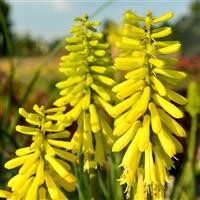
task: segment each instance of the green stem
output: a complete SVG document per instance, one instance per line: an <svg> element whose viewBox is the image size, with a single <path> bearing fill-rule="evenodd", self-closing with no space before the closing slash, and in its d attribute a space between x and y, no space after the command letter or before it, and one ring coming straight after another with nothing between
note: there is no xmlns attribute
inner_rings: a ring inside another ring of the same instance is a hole
<svg viewBox="0 0 200 200"><path fill-rule="evenodd" d="M196 139L197 128L198 120L197 115L195 115L191 117L191 127L188 144L187 156L188 156L186 161L184 163L181 170L179 175L176 179L175 186L174 184L174 189L172 194L172 198L173 200L177 200L181 198L181 195L183 195L183 190L189 199L194 199L195 197L196 190L195 175L195 164L194 159L195 155Z"/></svg>
<svg viewBox="0 0 200 200"><path fill-rule="evenodd" d="M99 190L98 173L97 170L92 167L89 169L90 186L91 193L92 199L93 200L99 200L100 198L99 199L100 195Z"/></svg>
<svg viewBox="0 0 200 200"><path fill-rule="evenodd" d="M194 159L195 153L196 141L197 125L198 122L197 115L193 115L195 116L192 116L191 123L191 127L189 139L188 146L188 160L189 160L193 161Z"/></svg>

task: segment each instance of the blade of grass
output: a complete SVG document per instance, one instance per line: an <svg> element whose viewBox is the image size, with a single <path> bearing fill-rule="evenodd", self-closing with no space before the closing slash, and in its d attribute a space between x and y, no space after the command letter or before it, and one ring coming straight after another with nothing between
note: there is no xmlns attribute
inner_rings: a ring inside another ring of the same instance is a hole
<svg viewBox="0 0 200 200"><path fill-rule="evenodd" d="M6 46L8 52L8 56L10 65L9 64L10 68L8 79L6 85L7 85L7 89L8 93L5 98L4 111L4 113L2 121L2 127L6 128L6 127L8 123L10 110L11 108L12 88L13 79L15 71L14 69L13 56L13 50L10 36L7 25L6 24L5 17L4 17L2 8L0 6L0 23L2 30L4 34Z"/></svg>
<svg viewBox="0 0 200 200"><path fill-rule="evenodd" d="M110 199L110 195L108 191L108 188L107 188L103 179L102 174L99 170L98 172L98 179L100 180L98 180L100 188L103 193L103 194L107 200Z"/></svg>
<svg viewBox="0 0 200 200"><path fill-rule="evenodd" d="M187 155L186 161L184 162L179 174L176 180L172 194L172 199L176 200L180 199L183 190L187 194L191 200L195 198L196 191L195 174L195 154L196 140L197 128L198 122L197 115L193 116L191 116L191 128L188 142Z"/></svg>
<svg viewBox="0 0 200 200"><path fill-rule="evenodd" d="M109 0L104 3L98 8L90 15L90 18L93 18L100 13L107 7L111 5L115 0Z"/></svg>
<svg viewBox="0 0 200 200"><path fill-rule="evenodd" d="M121 156L119 154L116 154L112 155L108 160L110 172L109 175L110 175L109 180L109 184L111 188L112 194L112 199L118 199L123 200L124 198L124 197L123 193L122 188L117 180L118 179L119 179L121 172L120 174L120 170L118 166L121 160Z"/></svg>

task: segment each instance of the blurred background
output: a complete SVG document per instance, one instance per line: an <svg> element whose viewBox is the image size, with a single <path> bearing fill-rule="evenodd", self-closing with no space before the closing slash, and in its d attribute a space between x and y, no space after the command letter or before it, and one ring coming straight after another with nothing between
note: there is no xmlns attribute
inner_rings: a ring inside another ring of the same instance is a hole
<svg viewBox="0 0 200 200"><path fill-rule="evenodd" d="M100 0L96 1L90 0L59 1L19 0L0 0L0 187L4 187L14 172L9 172L3 168L3 164L13 155L16 148L24 146L29 143L29 138L22 136L15 132L15 125L18 123L23 123L17 112L19 107L25 107L29 112L35 103L49 107L58 95L58 91L54 86L62 77L58 70L59 61L61 56L67 53L64 47L65 43L64 38L69 34L69 30L73 24L73 18L87 13L95 20L99 20L103 23L100 27L105 36L105 40L109 41L111 45L111 52L114 58L118 53L115 47L115 43L118 39L124 12L129 9L133 10L139 15L145 15L146 10L151 10L155 17L163 14L168 11L174 11L174 18L168 22L173 30L173 34L167 39L178 40L182 43L182 51L177 55L179 61L175 68L188 72L188 79L176 88L180 93L189 98L189 102L185 109L186 117L180 121L188 134L187 141L182 141L185 150L184 154L177 156L176 169L172 171L172 181L168 188L168 198L171 194L171 199L192 199L200 197L199 175L200 171L200 164L199 131L200 125L198 120L198 116L200 112L200 88L199 84L200 78L200 1L198 0L150 1L119 1L115 0L109 1ZM104 185L105 179L101 181L102 199L116 199L114 186L108 186L109 180ZM116 157L110 159L109 166L104 169L105 170L114 168L116 172L110 179L110 184L118 177L118 170L114 161L120 160ZM82 188L87 187L87 178L80 184L84 184ZM84 194L83 190L82 199L88 199L88 194ZM188 151L192 152L192 157L188 156ZM77 199L74 195L70 199ZM123 199L123 192L120 198Z"/></svg>

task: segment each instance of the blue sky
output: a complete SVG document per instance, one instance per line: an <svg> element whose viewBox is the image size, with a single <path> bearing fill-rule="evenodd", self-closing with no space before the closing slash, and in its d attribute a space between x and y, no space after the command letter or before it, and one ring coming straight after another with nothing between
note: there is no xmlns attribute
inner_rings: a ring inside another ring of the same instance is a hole
<svg viewBox="0 0 200 200"><path fill-rule="evenodd" d="M48 41L68 34L68 30L72 27L73 21L73 16L80 16L84 13L92 14L96 10L103 4L107 1L103 0L50 0L6 0L11 6L11 19L13 23L13 28L15 32L22 34L26 33L30 33L34 38L42 37L43 39ZM140 15L144 15L147 10L151 10L155 16L161 15L168 11L173 11L175 15L173 20L177 20L179 17L189 13L189 7L191 0L135 0L115 0L113 2L97 15L93 18L96 20L104 20L109 19L113 20L117 22L121 22L123 12L130 8Z"/></svg>

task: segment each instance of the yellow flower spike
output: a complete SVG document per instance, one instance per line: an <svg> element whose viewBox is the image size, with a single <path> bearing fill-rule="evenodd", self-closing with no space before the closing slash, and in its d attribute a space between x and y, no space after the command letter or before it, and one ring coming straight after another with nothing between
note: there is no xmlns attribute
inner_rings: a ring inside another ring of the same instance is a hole
<svg viewBox="0 0 200 200"><path fill-rule="evenodd" d="M137 40L125 37L122 37L121 41L122 43L131 45L136 46L138 46L142 43L138 40Z"/></svg>
<svg viewBox="0 0 200 200"><path fill-rule="evenodd" d="M150 117L149 115L145 115L143 119L142 128L141 126L140 133L137 134L140 134L140 138L138 147L141 152L145 151L148 147L150 142Z"/></svg>
<svg viewBox="0 0 200 200"><path fill-rule="evenodd" d="M82 98L75 107L71 109L68 113L66 113L65 117L68 118L69 118L73 121L77 120L77 119L79 116L81 112L82 108Z"/></svg>
<svg viewBox="0 0 200 200"><path fill-rule="evenodd" d="M131 188L131 186L135 180L134 178L134 174L132 170L130 169L132 168L126 168L118 181L120 182L120 186L121 185L125 183L127 183L126 190L125 188L126 198L128 199L130 198Z"/></svg>
<svg viewBox="0 0 200 200"><path fill-rule="evenodd" d="M154 30L151 36L151 37L156 38L160 38L165 37L171 34L172 32L172 31L171 27L162 27L164 28L156 29L155 28L155 32Z"/></svg>
<svg viewBox="0 0 200 200"><path fill-rule="evenodd" d="M127 121L122 121L121 123L114 128L113 135L116 136L120 136L126 132L131 126L131 123L125 122ZM138 119L135 117L135 121L134 122Z"/></svg>
<svg viewBox="0 0 200 200"><path fill-rule="evenodd" d="M15 152L16 155L19 156L23 156L31 153L35 150L29 147L25 147L23 148L17 149Z"/></svg>
<svg viewBox="0 0 200 200"><path fill-rule="evenodd" d="M131 84L128 86L127 87L125 90L120 90L122 91L118 92L116 96L120 99L124 99L135 93L136 91L140 90L145 86L145 82L142 80L140 80L138 81L133 84Z"/></svg>
<svg viewBox="0 0 200 200"><path fill-rule="evenodd" d="M161 48L157 50L159 52L157 53L164 54L171 54L175 53L179 51L181 47L181 44L179 43L175 43L177 44L173 44L169 46Z"/></svg>
<svg viewBox="0 0 200 200"><path fill-rule="evenodd" d="M119 117L118 115L114 122L114 127L119 126L117 125L121 124L121 122L123 122L125 118L125 116L126 116L128 112L126 112L122 113Z"/></svg>
<svg viewBox="0 0 200 200"><path fill-rule="evenodd" d="M14 176L8 181L7 186L11 188L14 186L15 182L18 178L20 175L18 174Z"/></svg>
<svg viewBox="0 0 200 200"><path fill-rule="evenodd" d="M50 172L50 173L52 176L55 182L59 185L64 189L69 192L71 192L75 190L75 185L73 185L71 184L61 177L56 173L53 171Z"/></svg>
<svg viewBox="0 0 200 200"><path fill-rule="evenodd" d="M107 122L103 114L104 113L100 113L99 117L100 117L101 128L102 130L103 135L107 138L107 143L108 145L112 145L113 143L113 131L108 121Z"/></svg>
<svg viewBox="0 0 200 200"><path fill-rule="evenodd" d="M134 136L138 129L141 125L141 122L140 121L136 121L127 132L124 133L121 137L116 140L112 147L112 151L114 152L118 152L122 150L131 140Z"/></svg>
<svg viewBox="0 0 200 200"><path fill-rule="evenodd" d="M167 92L165 87L159 79L154 76L151 76L151 80L154 85L156 89L159 94L159 95L163 96L167 96L166 95Z"/></svg>
<svg viewBox="0 0 200 200"><path fill-rule="evenodd" d="M32 153L31 155L27 155L16 158L14 158L5 163L4 167L8 169L12 169L17 167L25 163L28 159L32 157Z"/></svg>
<svg viewBox="0 0 200 200"><path fill-rule="evenodd" d="M76 153L80 152L82 147L83 141L83 133L82 135L83 131L83 113L79 116L78 121L78 126L74 134L72 139L71 140L72 148L72 152Z"/></svg>
<svg viewBox="0 0 200 200"><path fill-rule="evenodd" d="M46 194L47 192L45 188L44 187L40 187L39 190L39 194L38 195L40 200L46 200Z"/></svg>
<svg viewBox="0 0 200 200"><path fill-rule="evenodd" d="M43 143L44 147L45 153L51 156L55 156L56 154L52 146L46 141L44 141L44 145Z"/></svg>
<svg viewBox="0 0 200 200"><path fill-rule="evenodd" d="M70 136L70 132L68 131L63 131L56 133L52 133L51 135L51 133L47 135L47 138L50 139L55 139L64 138L68 138Z"/></svg>
<svg viewBox="0 0 200 200"><path fill-rule="evenodd" d="M125 81L116 85L112 88L112 91L116 93L122 90L128 88L126 87L136 82L132 79L129 79Z"/></svg>
<svg viewBox="0 0 200 200"><path fill-rule="evenodd" d="M180 137L185 137L186 135L185 131L175 120L162 110L160 109L158 109L158 112L161 119L164 124L176 135Z"/></svg>
<svg viewBox="0 0 200 200"><path fill-rule="evenodd" d="M124 124L126 124L130 127L132 123L133 123L141 117L143 113L139 110L139 106L136 107L136 106L129 111L127 113L124 118ZM116 134L117 135L120 135L124 132ZM114 132L117 131L118 130L114 130ZM114 133L113 134L115 135Z"/></svg>
<svg viewBox="0 0 200 200"><path fill-rule="evenodd" d="M169 157L173 157L176 153L176 145L173 141L169 134L162 128L160 132L158 133L158 137L162 146L164 150L169 156Z"/></svg>
<svg viewBox="0 0 200 200"><path fill-rule="evenodd" d="M95 133L96 145L94 154L95 158L95 162L98 163L100 164L98 165L103 165L105 162L105 158L103 146L103 142L101 137L102 137L98 132L96 135Z"/></svg>
<svg viewBox="0 0 200 200"><path fill-rule="evenodd" d="M77 77L73 77L69 78L65 81L60 82L56 84L56 88L57 86L60 90L61 89L77 84L75 83L79 83L84 80L84 77L80 76L75 76Z"/></svg>
<svg viewBox="0 0 200 200"><path fill-rule="evenodd" d="M39 185L42 185L44 182L44 168L45 164L44 160L41 159L38 164L37 168L36 177L37 180Z"/></svg>
<svg viewBox="0 0 200 200"><path fill-rule="evenodd" d="M112 79L108 77L101 75L93 75L94 79L106 85L111 86L115 85L116 82Z"/></svg>
<svg viewBox="0 0 200 200"><path fill-rule="evenodd" d="M160 158L156 151L154 151L155 161L155 168L159 183L163 185L163 187L166 181L165 176L165 169L166 171L165 166L163 161L162 163L162 158Z"/></svg>
<svg viewBox="0 0 200 200"><path fill-rule="evenodd" d="M159 156L159 157L162 161L164 166L165 166L167 170L170 170L173 166L173 168L175 167L172 160L167 154L162 147L160 143L156 140L156 145L154 145L154 149L152 150L156 151L156 152Z"/></svg>
<svg viewBox="0 0 200 200"><path fill-rule="evenodd" d="M75 182L75 177L73 176L61 165L52 157L47 154L46 156L45 154L45 158L50 164L58 174L62 177L66 178L68 181L69 182L73 182L71 183Z"/></svg>
<svg viewBox="0 0 200 200"><path fill-rule="evenodd" d="M144 89L142 94L140 98L136 104L130 111L127 115L125 119L126 122L128 123L132 123L136 120L145 112L149 102L151 89L150 88L149 86L146 86ZM137 114L134 114L135 113Z"/></svg>
<svg viewBox="0 0 200 200"><path fill-rule="evenodd" d="M143 67L142 68L136 69L132 71L127 73L125 76L126 79L130 79L139 80L143 79L147 73L147 69Z"/></svg>
<svg viewBox="0 0 200 200"><path fill-rule="evenodd" d="M37 166L37 163L33 163L35 164L32 164L30 168L28 169L26 173L22 174L19 173L10 179L8 183L8 186L11 187L12 191L16 191L20 188L21 188L25 181L26 182L32 174L34 174L35 171Z"/></svg>
<svg viewBox="0 0 200 200"><path fill-rule="evenodd" d="M60 199L60 191L59 189L52 178L48 171L45 171L45 182L47 186L49 194L50 194L50 196L53 200Z"/></svg>
<svg viewBox="0 0 200 200"><path fill-rule="evenodd" d="M152 24L156 24L159 23L164 22L172 18L173 16L173 12L167 12L167 13L157 18L155 18L152 20Z"/></svg>
<svg viewBox="0 0 200 200"><path fill-rule="evenodd" d="M21 168L20 167L19 173L22 174L26 173L30 166L35 162L37 162L39 155L40 157L40 152L38 151L37 150L34 154L33 152L31 158L30 158L25 162Z"/></svg>
<svg viewBox="0 0 200 200"><path fill-rule="evenodd" d="M149 59L149 63L150 63L155 66L159 68L163 68L165 66L165 62L163 60L152 58Z"/></svg>
<svg viewBox="0 0 200 200"><path fill-rule="evenodd" d="M112 108L111 116L116 117L117 117L132 106L139 98L141 96L141 92L138 92L134 94L130 97L121 102Z"/></svg>
<svg viewBox="0 0 200 200"><path fill-rule="evenodd" d="M99 119L96 108L94 104L90 104L89 108L90 118L91 130L95 133L97 133L100 129L100 124Z"/></svg>
<svg viewBox="0 0 200 200"><path fill-rule="evenodd" d="M98 143L95 138L94 133L102 134L103 141L108 141L106 145L110 142L111 143L112 139L111 128L106 123L102 122L102 113L97 113L96 108L105 110L109 115L113 106L108 102L112 100L111 87L116 84L110 75L114 71L110 55L108 51L109 45L108 43L103 42L103 33L98 33L96 27L100 23L89 21L89 17L86 15L81 18L76 16L75 20L75 24L71 31L72 35L66 39L67 43L66 48L68 51L68 55L61 57L60 69L66 76L66 80L59 82L56 86L60 89L62 89L60 93L61 97L53 103L57 106L66 106L69 104L73 107L69 112L65 114L63 121L68 127L72 122L77 120L78 128L74 134L71 141L72 151L78 153L83 153L86 158L93 157L88 154L94 154L94 147L93 145ZM106 154L106 148L101 147L105 144L101 140L101 145L96 145L103 149L104 155ZM53 145L52 141L47 140Z"/></svg>
<svg viewBox="0 0 200 200"><path fill-rule="evenodd" d="M89 107L90 103L91 93L90 89L87 89L85 92L85 94L82 101L82 108L83 110L87 110Z"/></svg>
<svg viewBox="0 0 200 200"><path fill-rule="evenodd" d="M131 167L129 166L134 165L134 170L133 170L135 173L139 164L141 153L138 148L138 144L140 136L139 134L138 134L141 129L140 127L137 131L137 132L135 136L128 147L127 151L126 151L124 156L122 160L121 166L125 167L123 168Z"/></svg>
<svg viewBox="0 0 200 200"><path fill-rule="evenodd" d="M42 116L44 116L43 109L44 111L44 106L39 107L36 103L33 107L33 110L38 114Z"/></svg>
<svg viewBox="0 0 200 200"><path fill-rule="evenodd" d="M171 11L157 18L155 18L149 10L145 17L138 17L131 11L126 11L125 16L121 39L118 43L118 47L121 51L115 61L114 65L117 70L125 70L124 80L111 89L119 99L111 109L111 115L115 118L113 135L117 136L113 145L112 151L116 152L125 151L121 166L124 166L124 172L121 177L120 184L127 184L126 190L130 195L132 184L136 185L141 192L137 192L133 197L135 199L147 199L147 197L160 200L164 199L164 184L169 181L168 170L174 165L171 159L177 153L183 150L182 145L172 134L185 138L185 131L174 118L181 118L185 115L182 110L175 104L184 105L187 101L184 97L166 87L165 83L175 86L180 81L186 77L185 73L170 68L177 63L177 59L173 58L173 54L179 51L181 44L177 41L164 41L163 39L172 33L171 27L162 27L158 28L153 26L168 20L174 15ZM132 128L136 122L142 122L142 126L137 127L136 133L132 133ZM144 171L144 178L136 173L138 168Z"/></svg>
<svg viewBox="0 0 200 200"><path fill-rule="evenodd" d="M155 68L154 70L153 68L153 72L157 74L160 74L167 77L176 79L181 80L185 78L186 76L187 75L183 72L174 70L168 69Z"/></svg>
<svg viewBox="0 0 200 200"><path fill-rule="evenodd" d="M90 123L90 118L89 114L84 112L83 119L83 151L87 154L91 154L95 151L94 150L92 139L92 135Z"/></svg>
<svg viewBox="0 0 200 200"><path fill-rule="evenodd" d="M73 154L60 149L53 147L55 148L53 148L56 154L62 158L66 160L70 161L74 163L77 162L77 156L76 156Z"/></svg>
<svg viewBox="0 0 200 200"><path fill-rule="evenodd" d="M134 196L134 199L137 200L142 200L140 199L146 200L147 198L147 192L146 187L144 181L144 172L143 168L139 168L137 174L137 178L138 176L137 181L137 187L136 192Z"/></svg>
<svg viewBox="0 0 200 200"><path fill-rule="evenodd" d="M39 186L36 178L35 177L30 187L27 192L27 194L25 198L25 200L36 199L37 199L38 194L37 189L38 191L38 186Z"/></svg>
<svg viewBox="0 0 200 200"><path fill-rule="evenodd" d="M145 160L144 164L145 176L145 182L148 186L149 185L153 183L157 183L157 179L156 175L155 166L153 159L152 150L152 144L150 143L148 147L145 151Z"/></svg>
<svg viewBox="0 0 200 200"><path fill-rule="evenodd" d="M67 170L70 171L71 169L71 167L67 162L60 159L54 158L57 162ZM65 180L66 180L66 179L65 178ZM70 183L71 183L71 182L70 181Z"/></svg>
<svg viewBox="0 0 200 200"><path fill-rule="evenodd" d="M36 113L27 113L24 109L20 109L20 114L25 117L25 121L30 122L30 126L25 126L17 125L16 129L22 134L26 134L32 137L32 143L30 146L22 148L16 150L16 154L18 157L12 159L5 164L6 169L12 169L21 166L17 174L9 180L7 185L11 188L11 193L0 192L0 197L5 197L8 199L18 200L27 199L39 199L43 198L45 199L48 195L43 194L46 190L53 199L68 199L60 189L61 185L57 182L55 183L53 178L48 174L52 171L56 173L58 178L59 176L62 181L63 185L67 184L70 189L66 191L71 191L75 189L75 184L76 180L74 176L70 173L71 168L68 162L76 162L77 160L76 156L71 153L67 152L66 149L71 149L73 145L65 140L69 136L69 132L64 130L64 127L62 122L54 120L52 122L47 116L60 114L66 110L62 107L45 110L44 106L39 107L35 104L34 109ZM56 192L57 190L57 194L52 194ZM57 148L53 147L57 145ZM60 159L66 159L64 161ZM41 193L41 188L43 188Z"/></svg>
<svg viewBox="0 0 200 200"><path fill-rule="evenodd" d="M23 198L26 194L31 185L33 181L34 177L33 176L31 177L26 181L25 182L23 185L23 186L13 193L13 195L14 197L16 192L19 197L18 199Z"/></svg>
<svg viewBox="0 0 200 200"><path fill-rule="evenodd" d="M152 102L148 104L150 105L148 106L150 111L151 117L151 122L152 130L156 133L158 133L161 129L162 126L159 114L158 113L157 109L154 103ZM168 124L168 121L167 122Z"/></svg>
<svg viewBox="0 0 200 200"><path fill-rule="evenodd" d="M0 196L1 198L5 198L9 199L10 198L12 193L4 190L0 190Z"/></svg>
<svg viewBox="0 0 200 200"><path fill-rule="evenodd" d="M27 176L20 174L18 174L12 178L9 182L10 188L11 186L12 191L16 191L20 188L21 188L24 183L26 182L27 178Z"/></svg>
<svg viewBox="0 0 200 200"><path fill-rule="evenodd" d="M183 111L181 110L173 104L167 100L163 98L157 94L154 94L153 97L156 102L156 104L160 105L162 108L172 116L175 118L182 118L184 115Z"/></svg>
<svg viewBox="0 0 200 200"><path fill-rule="evenodd" d="M164 193L163 186L160 186L156 184L153 184L152 190L153 196L152 194L153 198L153 199L158 200L164 199Z"/></svg>
<svg viewBox="0 0 200 200"><path fill-rule="evenodd" d="M17 131L24 134L31 135L35 135L39 134L38 131L39 133L39 129L38 128L34 128L30 127L17 125L16 127L16 131Z"/></svg>
<svg viewBox="0 0 200 200"><path fill-rule="evenodd" d="M65 114L49 116L49 119L62 121L65 126L71 125L73 121L77 121L78 126L70 142L67 147L71 146L71 151L78 154L83 153L85 161L88 162L88 166L92 166L101 165L103 160L100 159L92 160L90 165L90 159L96 157L90 154L97 152L101 152L101 157L105 156L107 152L107 148L104 148L104 144L107 147L112 143L113 139L111 127L105 121L107 120L106 116L100 114L99 110L104 110L110 115L112 111L112 107L111 102L114 95L112 94L111 87L117 83L112 79L111 75L114 71L111 56L108 50L110 44L103 42L103 34L98 32L96 26L98 26L100 22L93 22L89 21L89 17L86 15L81 18L77 16L74 20L75 24L71 30L72 36L66 38L67 43L66 48L68 51L67 55L62 57L59 67L59 70L66 75L66 79L56 84L56 86L61 90L60 95L62 96L54 102L54 105L59 106L66 106L71 105L72 109ZM55 141L49 138L48 142L52 145L65 148L65 144L63 142ZM101 135L103 147L100 145L95 136L97 133Z"/></svg>
<svg viewBox="0 0 200 200"><path fill-rule="evenodd" d="M71 150L72 148L71 143L69 142L62 141L50 139L47 139L47 142L52 145L58 147L65 148Z"/></svg>
<svg viewBox="0 0 200 200"><path fill-rule="evenodd" d="M111 99L110 95L108 94L104 88L98 85L94 84L92 84L91 87L102 99L106 101L110 101Z"/></svg>
<svg viewBox="0 0 200 200"><path fill-rule="evenodd" d="M115 67L119 70L133 70L139 67L144 63L141 56L140 56L138 60L131 58L120 58L122 57L116 58L115 64Z"/></svg>
<svg viewBox="0 0 200 200"><path fill-rule="evenodd" d="M98 102L97 103L101 105L110 116L112 112L112 108L113 106L107 102L102 98L98 96L94 95L94 99Z"/></svg>
<svg viewBox="0 0 200 200"><path fill-rule="evenodd" d="M179 94L173 91L174 90L167 89L167 95L169 99L170 99L176 103L181 105L185 105L187 103L187 99Z"/></svg>

